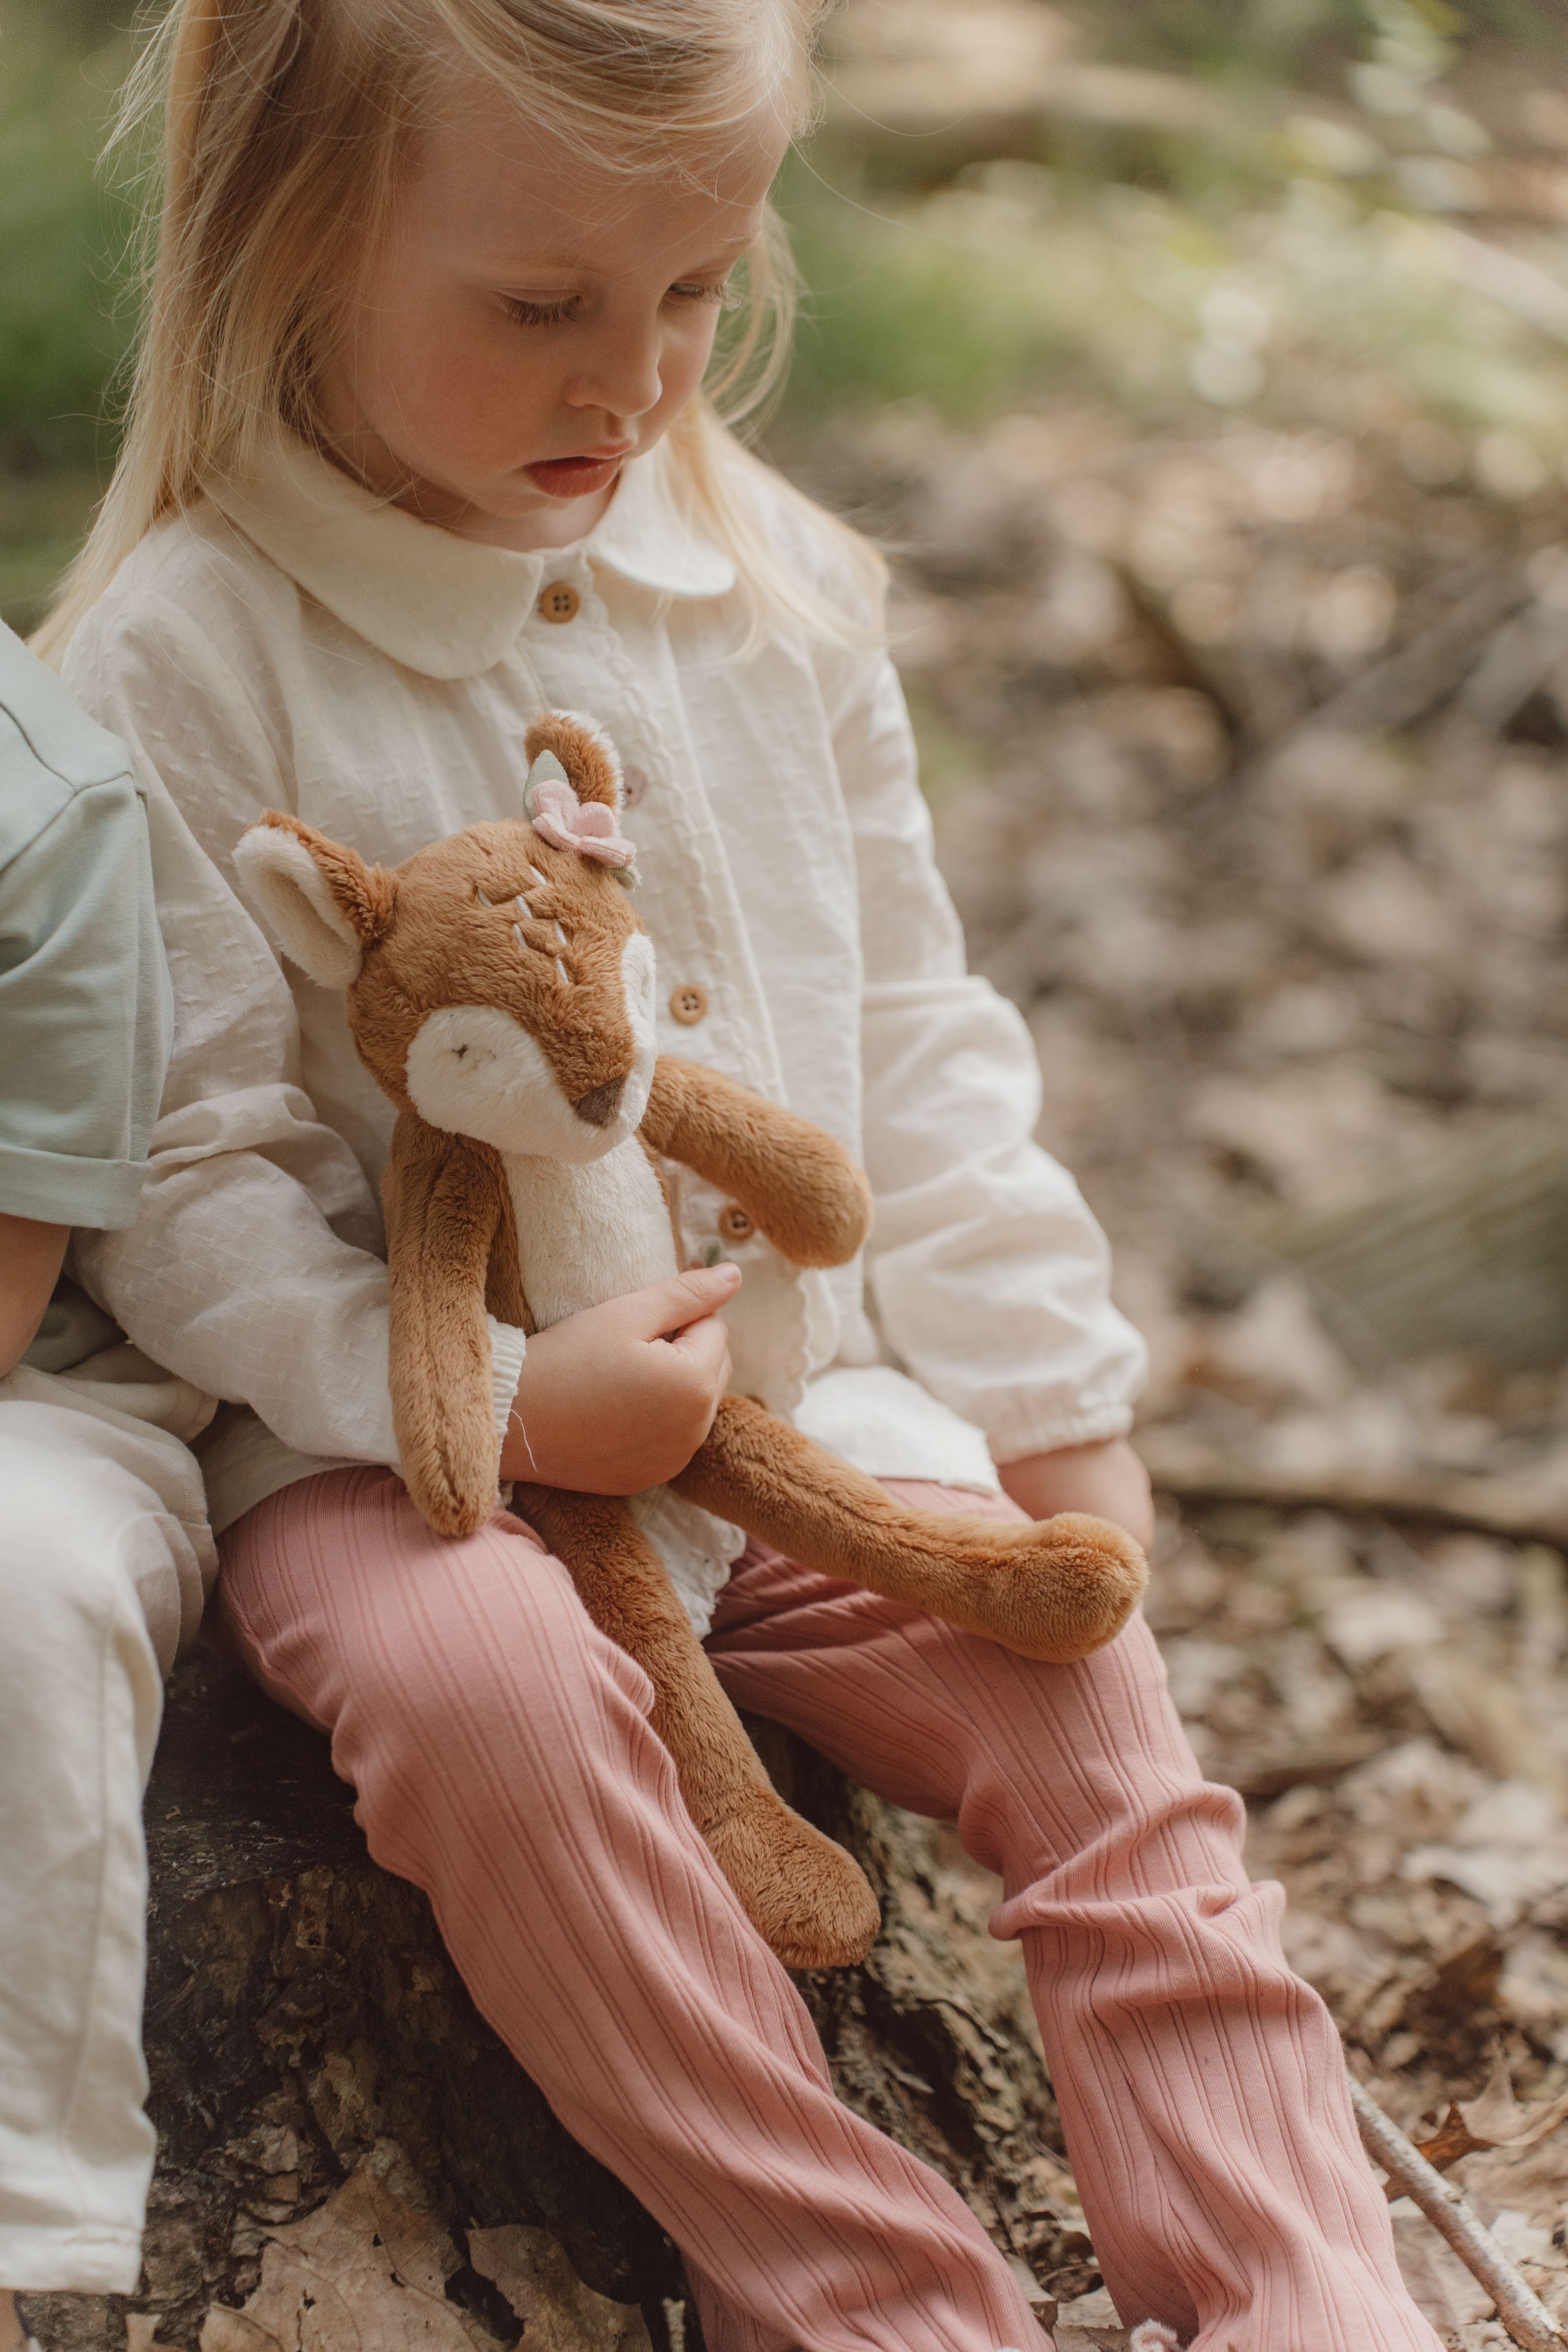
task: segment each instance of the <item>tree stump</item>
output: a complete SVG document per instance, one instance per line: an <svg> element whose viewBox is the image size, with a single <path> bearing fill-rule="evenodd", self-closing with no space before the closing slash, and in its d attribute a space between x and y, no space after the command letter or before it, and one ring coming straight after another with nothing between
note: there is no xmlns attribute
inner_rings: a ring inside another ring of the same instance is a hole
<svg viewBox="0 0 1568 2352"><path fill-rule="evenodd" d="M176 1672L146 1807L152 1885L146 2042L159 2150L139 2294L128 2299L40 2295L29 2306L44 2352L181 2347L184 2352L401 2352L401 2347L513 2347L523 2336L548 2352L700 2352L678 2250L628 2190L576 2145L467 1997L422 1894L372 1864L323 1741L205 1649ZM841 2096L954 2181L1006 2252L1073 2293L1089 2276L1047 2080L1018 2008L1018 1987L971 1979L951 1944L966 1937L921 1829L856 1789L774 1726L751 1727L785 1796L854 1850L884 1900L885 1931L865 1968L797 1979L825 2040Z"/></svg>

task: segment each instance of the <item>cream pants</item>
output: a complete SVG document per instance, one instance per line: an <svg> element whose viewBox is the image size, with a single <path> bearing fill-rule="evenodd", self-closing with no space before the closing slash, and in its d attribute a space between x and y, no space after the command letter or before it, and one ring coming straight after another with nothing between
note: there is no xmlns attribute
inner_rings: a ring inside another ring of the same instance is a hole
<svg viewBox="0 0 1568 2352"><path fill-rule="evenodd" d="M163 1676L195 1629L215 1562L197 1464L177 1438L103 1400L105 1385L18 1370L0 1382L0 2287L100 2294L134 2291L155 2140L142 2106L147 2086L141 2041L147 1886L141 1802L161 1719ZM147 1391L119 1391L133 1408Z"/></svg>

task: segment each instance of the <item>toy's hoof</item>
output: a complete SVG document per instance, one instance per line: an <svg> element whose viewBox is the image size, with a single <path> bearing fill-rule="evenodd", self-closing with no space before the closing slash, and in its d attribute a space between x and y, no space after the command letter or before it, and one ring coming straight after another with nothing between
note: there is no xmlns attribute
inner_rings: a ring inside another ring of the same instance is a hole
<svg viewBox="0 0 1568 2352"><path fill-rule="evenodd" d="M1085 1514L1065 1513L1033 1527L1017 1528L1017 1549L976 1590L973 1628L1020 1655L1052 1664L1073 1664L1105 1645L1121 1631L1142 1597L1149 1578L1146 1558L1135 1541L1114 1524Z"/></svg>
<svg viewBox="0 0 1568 2352"><path fill-rule="evenodd" d="M795 1969L853 1966L865 1958L880 1927L879 1907L868 1882L850 1855L768 1791L758 1791L708 1832L708 1845L754 1926L784 1965Z"/></svg>

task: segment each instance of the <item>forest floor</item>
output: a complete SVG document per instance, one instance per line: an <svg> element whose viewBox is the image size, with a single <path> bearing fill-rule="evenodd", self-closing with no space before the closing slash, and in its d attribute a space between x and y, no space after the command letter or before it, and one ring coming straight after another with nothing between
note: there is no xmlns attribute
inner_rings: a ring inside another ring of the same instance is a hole
<svg viewBox="0 0 1568 2352"><path fill-rule="evenodd" d="M1114 1241L1120 1297L1149 1338L1154 1366L1137 1434L1166 1491L1150 1606L1180 1712L1206 1769L1247 1796L1251 1872L1284 1881L1288 1952L1331 2002L1356 2072L1419 2137L1458 2101L1477 2140L1531 2139L1455 2168L1542 2294L1568 2308L1568 2131L1530 2137L1568 2090L1568 1593L1557 1533L1568 1496L1568 1386L1557 1360L1508 1371L1510 1262L1489 1269L1472 1307L1497 1341L1406 1353L1411 1291L1440 1325L1459 1276L1423 1258L1423 1219L1397 1214L1410 1181L1547 1135L1568 1090L1568 563L1561 495L1498 496L1435 436L1194 415L1152 433L1080 404L1024 409L971 435L909 409L837 428L795 470L895 551L894 638L921 730L942 856L980 967L1025 1007L1046 1075L1041 1139L1075 1171ZM1317 1283L1300 1237L1370 1198L1395 1208L1382 1263L1413 1261L1412 1279L1359 1303ZM1414 2215L1400 2227L1413 2277L1456 2346L1502 2342L1486 2302ZM979 1937L993 1890L943 1845L946 1897Z"/></svg>
<svg viewBox="0 0 1568 2352"><path fill-rule="evenodd" d="M1568 2315L1568 98L1555 53L1442 48L1435 12L1379 5L1371 56L1305 99L1098 68L1071 25L996 0L993 79L923 14L864 4L846 20L838 113L886 163L899 140L970 138L938 184L871 195L825 342L850 289L921 391L779 429L776 452L805 486L878 535L893 559L892 635L915 718L942 856L976 964L1024 1008L1045 1072L1041 1139L1075 1171L1113 1240L1119 1297L1150 1340L1153 1370L1135 1433L1162 1495L1150 1608L1177 1706L1205 1769L1246 1796L1251 1874L1284 1883L1286 1949L1333 2010L1353 2072L1418 2139L1459 2108L1458 2179L1549 2305ZM1402 2261L1441 2334L1463 2352L1506 2340L1487 2300L1410 2207L1395 2208ZM952 386L977 320L997 351L1021 310L1055 341L1050 369L960 417ZM983 1939L994 1888L942 1837L932 1851L944 1897L1019 2034L1029 2031L1016 1964ZM922 290L949 332L901 341L900 281ZM1187 161L1150 164L1156 120ZM1113 116L1126 175L1105 163Z"/></svg>

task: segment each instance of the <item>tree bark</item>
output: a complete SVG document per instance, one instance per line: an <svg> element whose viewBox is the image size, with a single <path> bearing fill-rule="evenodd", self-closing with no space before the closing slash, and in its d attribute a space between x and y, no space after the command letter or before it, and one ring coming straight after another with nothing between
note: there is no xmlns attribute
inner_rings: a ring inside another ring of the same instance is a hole
<svg viewBox="0 0 1568 2352"><path fill-rule="evenodd" d="M179 2347L273 2341L226 2315L256 2296L270 2246L353 2180L391 2179L426 2214L453 2266L444 2292L472 2342L511 2346L521 2336L518 2312L479 2267L471 2232L522 2226L557 2241L577 2279L616 2305L640 2307L651 2352L701 2352L678 2251L630 2192L575 2144L467 1997L422 1894L372 1864L322 1738L277 1708L237 1672L204 1649L175 1674L146 1810L152 1882L146 2045L159 2146L140 2294L129 2299L38 2295L29 2307L44 2352ZM774 1726L750 1727L786 1798L855 1851L884 1902L884 1933L863 1969L798 1978L846 2101L953 2180L1005 2250L1072 2293L1094 2277L1063 2186L1056 2105L1013 1990L1002 1998L965 1974L931 1850L917 1826L855 1788Z"/></svg>

